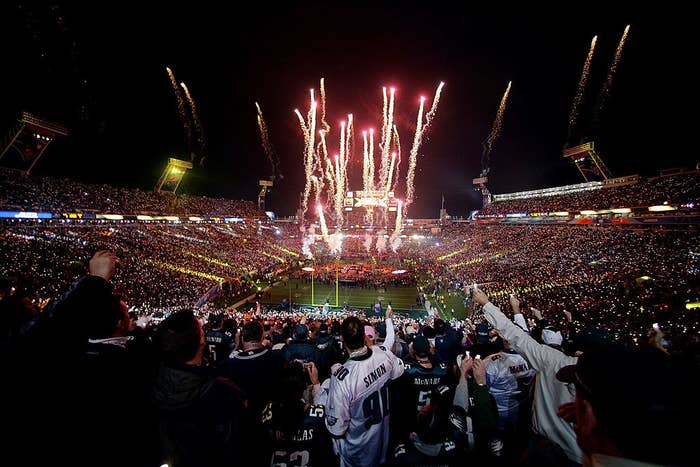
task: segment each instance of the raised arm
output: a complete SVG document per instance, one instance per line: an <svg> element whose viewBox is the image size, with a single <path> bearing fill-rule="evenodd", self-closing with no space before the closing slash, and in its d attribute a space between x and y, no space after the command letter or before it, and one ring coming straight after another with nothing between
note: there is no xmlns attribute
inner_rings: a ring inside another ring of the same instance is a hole
<svg viewBox="0 0 700 467"><path fill-rule="evenodd" d="M503 338L507 340L512 349L524 356L530 363L534 369L541 372L547 369L555 370L563 366L576 363L577 359L572 357L568 357L563 353L546 345L540 344L523 330L504 315L501 310L490 302L487 295L481 289L475 289L474 294L475 301L483 306L484 315L489 323L499 334Z"/></svg>

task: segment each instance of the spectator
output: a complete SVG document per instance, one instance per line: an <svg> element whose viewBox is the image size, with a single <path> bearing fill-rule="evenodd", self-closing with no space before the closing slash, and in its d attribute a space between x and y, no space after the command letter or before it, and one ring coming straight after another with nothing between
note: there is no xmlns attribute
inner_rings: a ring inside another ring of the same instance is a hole
<svg viewBox="0 0 700 467"><path fill-rule="evenodd" d="M345 364L335 369L331 378L329 391L326 424L330 433L336 438L336 450L341 459L341 465L356 466L375 466L385 462L389 436L389 382L400 377L404 370L400 360L391 353L374 346L368 348L365 344L364 326L357 317L348 317L342 323L342 339L350 357Z"/></svg>
<svg viewBox="0 0 700 467"><path fill-rule="evenodd" d="M181 310L166 318L160 325L157 339L163 362L152 392L152 400L158 410L160 439L163 447L162 462L174 467L193 466L226 466L242 462L251 451L244 438L247 427L244 395L230 379L216 378L208 368L202 366L205 342L204 334L199 321L190 310Z"/></svg>
<svg viewBox="0 0 700 467"><path fill-rule="evenodd" d="M687 428L687 421L696 419L700 413L700 405L695 397L681 397L680 394L698 394L698 368L687 361L677 361L656 350L608 350L585 352L576 363L559 369L556 376L560 381L576 386L576 401L559 407L559 415L568 422L573 423L578 443L583 451L583 465L691 465L696 464L695 433Z"/></svg>
<svg viewBox="0 0 700 467"><path fill-rule="evenodd" d="M577 463L581 463L581 452L576 442L575 434L571 426L557 416L554 407L573 401L576 392L556 379L556 372L564 366L576 363L576 358L567 356L560 351L538 343L523 330L508 319L497 307L490 303L488 297L482 290L477 288L474 292L474 300L484 307L484 314L488 322L494 327L501 337L509 342L511 348L525 357L539 375L536 381L535 398L535 407L533 419L533 428L536 433L545 437L559 445L563 449L570 460ZM511 297L511 304L515 314L519 313L519 302L515 297Z"/></svg>

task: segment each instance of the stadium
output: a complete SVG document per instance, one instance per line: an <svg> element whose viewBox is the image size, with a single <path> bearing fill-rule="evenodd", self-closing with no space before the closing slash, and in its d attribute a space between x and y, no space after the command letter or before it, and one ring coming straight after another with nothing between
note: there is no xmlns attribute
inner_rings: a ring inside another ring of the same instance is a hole
<svg viewBox="0 0 700 467"><path fill-rule="evenodd" d="M4 138L0 143L0 303L3 356L7 364L6 404L19 408L7 418L13 428L7 456L23 454L28 466L49 461L85 465L204 466L213 465L329 466L460 465L693 465L692 430L683 429L685 419L700 414L692 395L700 389L700 165L686 153L653 158L653 171L632 148L653 147L650 141L634 141L606 115L625 115L615 104L612 82L625 59L629 26L605 50L614 60L602 71L593 69L598 35L578 48L588 51L569 112L566 138L561 125L546 129L552 143L531 143L540 135L513 136L507 129L529 119L517 82L485 83L491 102L468 113L450 101L451 81L416 73L421 84L379 85L370 99L359 89L363 79L304 79L283 98L268 86L245 91L245 124L210 103L222 97L206 89L211 77L191 66L192 90L175 78L174 68L159 65L163 101L169 104L169 124L129 112L127 122L143 121L141 137L122 130L116 138L132 150L124 158L93 155L109 127L89 133L88 103L72 116L53 118L70 105L55 93L38 114L18 107L3 112ZM70 31L63 17L85 18L56 4L48 10L19 8L28 34L52 56ZM206 141L202 126L219 118L228 129ZM520 163L526 144L547 154ZM585 93L596 79L603 85L596 99ZM454 129L469 120L475 140ZM489 127L470 122L480 111L488 115ZM33 81L16 97L28 100L37 87ZM570 104L573 88L552 98ZM82 86L68 93L80 101L88 85ZM195 88L209 104L198 111ZM72 48L70 74L80 70ZM258 58L241 58L254 69ZM290 89L298 77L288 69ZM385 77L372 66L367 75Z"/></svg>

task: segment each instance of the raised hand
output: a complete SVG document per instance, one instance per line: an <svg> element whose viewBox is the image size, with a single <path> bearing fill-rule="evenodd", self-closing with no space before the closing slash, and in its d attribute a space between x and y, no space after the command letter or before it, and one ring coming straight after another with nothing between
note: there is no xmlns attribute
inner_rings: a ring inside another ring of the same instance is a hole
<svg viewBox="0 0 700 467"><path fill-rule="evenodd" d="M116 265L118 262L118 258L111 252L107 250L100 250L89 260L89 271L90 275L101 277L106 280L109 281L114 273Z"/></svg>

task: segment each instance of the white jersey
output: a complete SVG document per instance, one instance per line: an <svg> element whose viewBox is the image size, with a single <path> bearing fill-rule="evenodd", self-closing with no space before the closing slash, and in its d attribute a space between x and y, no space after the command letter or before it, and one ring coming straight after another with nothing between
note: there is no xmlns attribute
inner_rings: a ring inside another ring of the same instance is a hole
<svg viewBox="0 0 700 467"><path fill-rule="evenodd" d="M363 355L352 358L336 369L331 377L326 412L326 425L330 433L337 438L336 449L341 459L341 466L375 466L384 462L388 445L389 429L389 381L399 378L405 369L399 358L377 346L373 346Z"/></svg>

